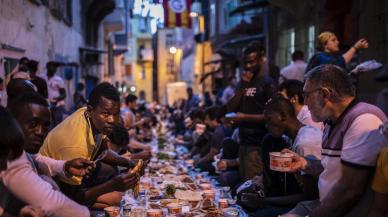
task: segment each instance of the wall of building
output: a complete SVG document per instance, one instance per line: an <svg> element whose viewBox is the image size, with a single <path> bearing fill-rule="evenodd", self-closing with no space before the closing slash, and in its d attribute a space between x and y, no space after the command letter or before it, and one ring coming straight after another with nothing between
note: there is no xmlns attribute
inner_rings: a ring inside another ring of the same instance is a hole
<svg viewBox="0 0 388 217"><path fill-rule="evenodd" d="M51 60L59 60L69 62L79 62L79 47L84 45L83 35L81 31L81 7L78 1L73 1L72 9L73 19L73 24L70 26L62 21L53 16L48 8L42 5L36 5L26 0L2 0L0 3L0 43L25 50L22 52L9 50L0 48L0 77L4 78L5 74L4 65L7 58L19 59L24 56L36 60L40 62L40 74L45 74L45 63ZM74 91L74 82L70 81L66 81L68 109L70 107L72 95ZM59 69L58 74L63 76L63 71Z"/></svg>
<svg viewBox="0 0 388 217"><path fill-rule="evenodd" d="M19 48L24 49L25 53L9 51L0 49L0 57L8 57L19 58L23 56L37 60L44 66L46 62L55 58L55 55L60 55L67 58L68 62L78 62L79 56L78 48L83 45L83 37L80 31L79 25L74 25L77 27L69 26L51 15L47 7L35 5L26 0L2 0L0 3L0 27L1 42ZM76 1L74 1L73 14L78 15L80 8ZM3 66L0 70L0 76L4 76ZM75 16L73 20L80 20L80 18Z"/></svg>

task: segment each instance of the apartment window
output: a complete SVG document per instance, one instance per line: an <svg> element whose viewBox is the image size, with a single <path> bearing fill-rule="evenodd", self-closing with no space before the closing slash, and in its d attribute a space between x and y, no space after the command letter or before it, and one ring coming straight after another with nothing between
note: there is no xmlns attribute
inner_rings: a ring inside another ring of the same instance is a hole
<svg viewBox="0 0 388 217"><path fill-rule="evenodd" d="M71 0L63 0L65 1L65 5L64 10L65 8L64 15L64 19L63 19L66 24L70 26L72 25L73 21L72 11L73 1Z"/></svg>
<svg viewBox="0 0 388 217"><path fill-rule="evenodd" d="M313 25L309 26L308 33L308 47L307 56L309 60L314 54L315 52L315 46L316 48L315 43L316 45L315 40L315 27L316 26Z"/></svg>
<svg viewBox="0 0 388 217"><path fill-rule="evenodd" d="M50 11L53 16L60 20L62 20L68 25L72 25L72 0L40 0L42 4L49 8Z"/></svg>
<svg viewBox="0 0 388 217"><path fill-rule="evenodd" d="M5 75L4 77L8 75L8 74L12 72L12 70L16 67L19 62L19 59L12 58L6 57L4 57L4 64L3 62Z"/></svg>

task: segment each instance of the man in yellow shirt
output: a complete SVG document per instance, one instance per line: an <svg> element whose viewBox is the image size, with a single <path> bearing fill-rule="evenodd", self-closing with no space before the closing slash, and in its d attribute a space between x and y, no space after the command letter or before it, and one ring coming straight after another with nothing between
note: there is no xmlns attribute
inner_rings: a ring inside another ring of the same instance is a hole
<svg viewBox="0 0 388 217"><path fill-rule="evenodd" d="M114 127L119 122L120 104L120 96L115 87L108 83L102 83L94 88L90 95L88 106L78 110L58 125L48 134L40 151L41 154L59 160L67 160L81 157L90 160L95 160L103 150L107 150L105 143L105 137L112 132ZM138 178L136 174L117 175L115 166L133 167L133 162L117 155L112 151L108 150L106 155L102 161L97 164L96 172L87 180L82 180L82 177L72 177L59 180L59 184L62 190L66 195L80 203L87 205L91 205L95 202L100 205L99 208L112 205L117 205L121 198L121 194L113 191L124 191L133 186Z"/></svg>
<svg viewBox="0 0 388 217"><path fill-rule="evenodd" d="M374 192L374 201L368 216L371 217L384 217L388 216L388 147L386 147L380 152L379 157L377 162L377 166L374 179L372 184L372 188Z"/></svg>

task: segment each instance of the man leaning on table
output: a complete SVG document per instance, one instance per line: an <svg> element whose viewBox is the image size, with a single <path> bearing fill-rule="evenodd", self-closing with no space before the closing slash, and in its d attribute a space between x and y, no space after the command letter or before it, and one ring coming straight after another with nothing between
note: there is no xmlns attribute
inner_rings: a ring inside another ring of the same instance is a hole
<svg viewBox="0 0 388 217"><path fill-rule="evenodd" d="M387 119L383 112L375 106L357 101L355 94L355 89L350 78L342 68L332 65L322 65L311 70L307 75L307 79L304 88L305 102L309 108L314 121L326 121L323 137L322 148L322 157L321 161L308 160L294 153L292 166L294 171L302 171L319 177L318 185L320 194L319 200L301 202L296 207L282 217L308 216L319 217L366 216L371 199L367 199L371 192L369 186L376 164L377 155L386 142L384 138L379 132L378 127Z"/></svg>
<svg viewBox="0 0 388 217"><path fill-rule="evenodd" d="M87 107L81 108L74 113L62 122L48 134L40 151L41 154L59 160L66 160L80 157L91 160L95 160L102 152L107 153L104 158L96 164L96 170L89 179L85 180L80 177L63 178L59 180L59 185L62 191L68 196L79 203L97 208L101 208L119 204L122 195L120 191L124 191L134 186L137 182L139 178L137 174L117 174L116 166L133 167L133 162L125 158L106 148L106 136L112 132L119 119L120 107L120 97L118 92L115 87L108 83L101 83L94 88L90 95Z"/></svg>

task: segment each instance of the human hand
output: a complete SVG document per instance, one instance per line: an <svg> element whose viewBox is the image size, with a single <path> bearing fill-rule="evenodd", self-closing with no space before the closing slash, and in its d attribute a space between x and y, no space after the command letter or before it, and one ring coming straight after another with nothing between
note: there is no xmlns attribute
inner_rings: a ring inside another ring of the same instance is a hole
<svg viewBox="0 0 388 217"><path fill-rule="evenodd" d="M151 145L147 144L142 147L143 151L151 151L152 148Z"/></svg>
<svg viewBox="0 0 388 217"><path fill-rule="evenodd" d="M64 171L74 176L80 176L88 178L92 173L95 168L95 165L93 161L91 161L81 158L77 158L66 162L64 166Z"/></svg>
<svg viewBox="0 0 388 217"><path fill-rule="evenodd" d="M152 156L151 151L149 150L143 150L143 151L136 153L132 154L132 159L138 159L149 160Z"/></svg>
<svg viewBox="0 0 388 217"><path fill-rule="evenodd" d="M129 189L134 188L139 181L139 175L136 173L124 173L117 175L117 176L110 180L110 185L113 191L125 191Z"/></svg>
<svg viewBox="0 0 388 217"><path fill-rule="evenodd" d="M287 153L292 154L292 162L290 166L290 170L286 172L291 172L291 173L300 171L301 170L305 170L307 167L307 160L303 157L292 151L288 149L284 149L283 148L282 153Z"/></svg>
<svg viewBox="0 0 388 217"><path fill-rule="evenodd" d="M241 75L241 80L245 82L250 82L252 79L254 74L252 72L248 71L244 71Z"/></svg>
<svg viewBox="0 0 388 217"><path fill-rule="evenodd" d="M221 171L225 171L227 168L227 161L225 160L220 160L217 164L217 170Z"/></svg>
<svg viewBox="0 0 388 217"><path fill-rule="evenodd" d="M131 129L127 131L129 132L128 133L130 137L136 136L136 130L135 129Z"/></svg>
<svg viewBox="0 0 388 217"><path fill-rule="evenodd" d="M190 158L190 153L183 155L183 159L185 160L189 160L191 157Z"/></svg>
<svg viewBox="0 0 388 217"><path fill-rule="evenodd" d="M129 160L133 159L132 158L132 153L131 153L127 151L127 152L121 155L121 157L123 157Z"/></svg>
<svg viewBox="0 0 388 217"><path fill-rule="evenodd" d="M355 43L353 47L358 50L359 49L363 49L368 48L368 41L365 39L363 38L361 39Z"/></svg>
<svg viewBox="0 0 388 217"><path fill-rule="evenodd" d="M44 215L43 210L42 210L39 208L28 205L26 206L25 206L21 209L19 213L19 217L44 217Z"/></svg>

